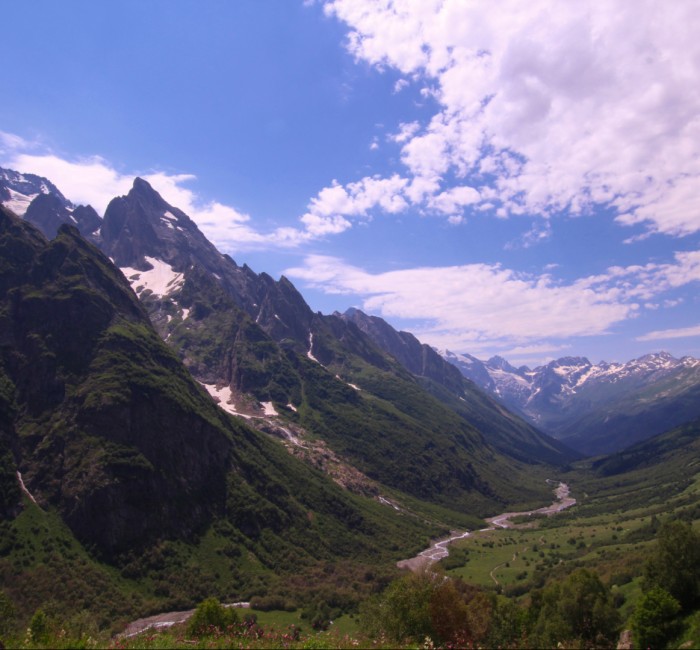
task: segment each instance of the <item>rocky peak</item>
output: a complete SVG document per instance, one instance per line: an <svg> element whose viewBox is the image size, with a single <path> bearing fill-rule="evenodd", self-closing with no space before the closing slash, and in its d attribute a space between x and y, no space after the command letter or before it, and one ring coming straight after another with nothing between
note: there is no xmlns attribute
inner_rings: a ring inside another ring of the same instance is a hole
<svg viewBox="0 0 700 650"><path fill-rule="evenodd" d="M23 216L32 200L40 194L52 194L57 197L61 205L65 208L73 208L71 202L59 191L57 187L46 178L33 174L24 174L10 169L0 168L0 200L6 207L19 216Z"/></svg>
<svg viewBox="0 0 700 650"><path fill-rule="evenodd" d="M493 370L501 370L506 372L515 374L519 374L519 370L510 364L507 360L500 356L496 355L489 359L486 363L487 367Z"/></svg>
<svg viewBox="0 0 700 650"><path fill-rule="evenodd" d="M38 194L30 203L24 216L25 220L37 226L47 238L52 239L55 237L59 228L63 224L72 223L76 223L68 210L58 197L53 194Z"/></svg>

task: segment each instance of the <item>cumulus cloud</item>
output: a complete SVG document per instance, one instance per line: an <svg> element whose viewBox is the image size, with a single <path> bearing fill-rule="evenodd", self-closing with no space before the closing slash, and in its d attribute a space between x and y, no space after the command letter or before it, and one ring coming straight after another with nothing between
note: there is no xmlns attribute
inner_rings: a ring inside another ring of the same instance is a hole
<svg viewBox="0 0 700 650"><path fill-rule="evenodd" d="M700 213L696 201L700 181L700 4L685 0L660 6L655 2L589 1L553 4L547 0L505 0L497 6L460 0L387 0L327 0L324 11L347 24L350 30L347 46L356 58L381 68L394 68L410 79L422 79L440 106L429 122L403 124L395 137L412 186L429 186L429 190L408 195L409 200L435 202L451 176L468 179L484 200L497 205L501 216L512 214L585 214L598 204L615 208L621 225L643 224L649 231L681 236L700 231Z"/></svg>
<svg viewBox="0 0 700 650"><path fill-rule="evenodd" d="M357 295L361 298L363 309L387 318L408 319L422 323L413 330L424 341L439 348L473 351L479 347L508 346L541 346L544 339L564 339L574 336L600 335L610 332L615 325L637 316L645 301L661 296L666 291L700 281L700 251L677 253L673 262L640 266L612 267L602 274L583 277L570 282L557 281L549 274L536 275L519 273L496 264L473 264L445 267L427 267L399 270L373 274L333 257L316 255L306 257L303 266L287 269L284 274L328 293ZM555 351L561 343L546 343Z"/></svg>
<svg viewBox="0 0 700 650"><path fill-rule="evenodd" d="M315 236L340 233L353 225L346 217L369 217L372 210L379 209L387 213L397 213L402 211L408 206L404 194L408 181L394 174L391 178L367 177L344 186L335 181L328 187L324 188L310 201L307 212L300 218L309 234Z"/></svg>

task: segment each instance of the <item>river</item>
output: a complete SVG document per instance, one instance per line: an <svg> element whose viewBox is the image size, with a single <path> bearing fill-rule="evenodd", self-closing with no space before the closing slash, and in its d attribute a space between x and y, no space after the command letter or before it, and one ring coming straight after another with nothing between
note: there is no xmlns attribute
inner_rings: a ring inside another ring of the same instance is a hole
<svg viewBox="0 0 700 650"><path fill-rule="evenodd" d="M397 562L397 566L415 571L432 564L448 556L449 552L448 546L456 541L481 532L491 531L500 528L509 528L513 525L510 520L515 517L520 516L545 515L550 516L572 506L576 503L576 499L569 496L571 490L567 484L559 482L555 492L556 500L550 505L535 510L516 512L507 512L487 519L488 527L477 531L454 531L451 536L437 541L416 556L408 559Z"/></svg>

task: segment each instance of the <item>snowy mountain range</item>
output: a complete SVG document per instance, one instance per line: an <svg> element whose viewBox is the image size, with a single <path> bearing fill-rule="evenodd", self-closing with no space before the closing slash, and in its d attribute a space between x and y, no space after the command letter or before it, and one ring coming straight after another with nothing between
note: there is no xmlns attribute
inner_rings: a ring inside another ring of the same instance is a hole
<svg viewBox="0 0 700 650"><path fill-rule="evenodd" d="M440 353L445 359L460 369L461 373L542 430L563 441L573 448L587 454L609 453L666 430L700 415L700 360L688 356L678 359L665 352L654 353L623 363L591 363L586 357L564 357L533 369L526 366L516 368L498 355L484 362L468 354L458 354L445 350Z"/></svg>
<svg viewBox="0 0 700 650"><path fill-rule="evenodd" d="M46 178L0 168L0 203L40 228L48 238L53 238L62 224L74 225L84 237L100 247L122 271L141 300L160 335L178 351L189 370L211 392L228 385L233 392L255 390L260 404L271 402L276 391L288 393L289 404L294 407L285 371L273 380L268 369L256 376L250 361L243 361L236 344L225 343L213 323L235 309L252 321L275 345L278 366L289 349L325 367L347 357L327 345L334 340L345 346L360 333L435 391L439 385L443 401L457 398L458 413L469 402L471 410L464 415L508 455L516 452L510 432L502 439L488 429L514 426L505 413L494 420L495 407L479 400L472 388L473 384L544 433L564 441L567 446L587 455L610 453L700 416L700 361L689 356L678 360L663 351L624 363L592 363L584 357L565 357L536 368L516 368L499 356L484 362L470 355L442 351L439 355L408 332L397 332L388 323L355 310L328 316L313 313L294 286L283 276L278 282L265 273L256 273L219 252L184 212L168 204L144 180L136 179L130 195L113 199L102 218L89 206L75 206ZM543 441L528 433L526 445L517 452L539 456ZM371 364L383 364L361 339L352 343ZM472 383L463 384L453 365ZM237 408L225 401L224 407L235 413ZM356 383L344 377L345 384L354 388ZM231 334L241 325L230 323ZM349 363L343 360L341 377ZM201 299L208 294L210 305Z"/></svg>
<svg viewBox="0 0 700 650"><path fill-rule="evenodd" d="M409 338L410 353L426 354L419 364L408 356L400 360L382 348L354 322L340 314L315 314L289 280L255 272L217 250L183 211L165 201L145 180L136 178L128 194L113 199L94 229L73 218L81 206L66 205L45 180L7 171L3 174L5 195L19 207L27 206L23 220L41 228L49 240L83 237L97 246L127 280L156 332L220 408L264 434L273 436L291 453L353 491L377 500L383 489L398 490L419 499L474 511L538 495L544 488L533 474L565 466L577 455L557 441L545 435L480 390L432 350Z"/></svg>

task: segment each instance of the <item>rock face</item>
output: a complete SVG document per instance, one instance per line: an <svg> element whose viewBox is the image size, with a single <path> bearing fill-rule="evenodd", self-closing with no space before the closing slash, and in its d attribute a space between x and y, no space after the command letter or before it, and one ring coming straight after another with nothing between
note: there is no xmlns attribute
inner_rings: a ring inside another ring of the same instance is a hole
<svg viewBox="0 0 700 650"><path fill-rule="evenodd" d="M126 282L103 255L83 240L77 230L62 225L55 240L47 242L32 226L1 209L0 218L0 259L4 260L0 290L0 361L6 389L17 406L14 416L2 432L26 484L40 504L55 506L80 540L96 547L107 557L164 536L187 537L199 530L223 505L226 493L226 475L232 441L224 428L216 423L217 411L159 339Z"/></svg>

